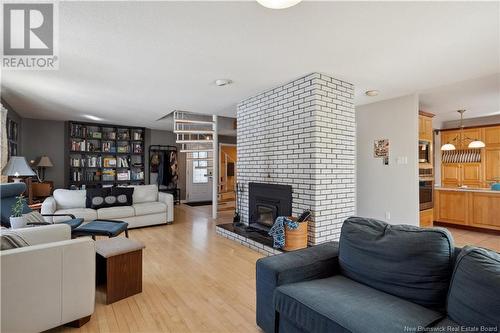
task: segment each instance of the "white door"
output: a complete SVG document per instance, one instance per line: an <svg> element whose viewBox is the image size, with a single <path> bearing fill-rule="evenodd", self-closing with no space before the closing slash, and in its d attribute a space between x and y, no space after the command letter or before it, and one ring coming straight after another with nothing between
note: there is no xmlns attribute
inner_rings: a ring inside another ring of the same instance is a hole
<svg viewBox="0 0 500 333"><path fill-rule="evenodd" d="M186 201L191 202L208 201L212 200L212 178L210 174L211 169L209 167L209 158L211 158L207 152L195 152L190 154L192 158L188 157L187 161L186 176Z"/></svg>

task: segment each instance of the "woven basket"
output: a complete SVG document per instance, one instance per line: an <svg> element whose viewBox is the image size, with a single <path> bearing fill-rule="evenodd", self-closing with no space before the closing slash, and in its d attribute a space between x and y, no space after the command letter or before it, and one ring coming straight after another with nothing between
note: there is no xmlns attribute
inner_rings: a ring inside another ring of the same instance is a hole
<svg viewBox="0 0 500 333"><path fill-rule="evenodd" d="M282 249L285 251L291 251L301 249L307 247L307 239L308 221L299 223L299 228L293 230L285 226L285 247ZM296 218L288 217L293 220L296 220Z"/></svg>

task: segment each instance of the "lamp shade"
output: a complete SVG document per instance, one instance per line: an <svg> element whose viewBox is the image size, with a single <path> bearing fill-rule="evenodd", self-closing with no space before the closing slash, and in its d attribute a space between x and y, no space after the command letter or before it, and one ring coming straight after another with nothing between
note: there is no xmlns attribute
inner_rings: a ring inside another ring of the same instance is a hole
<svg viewBox="0 0 500 333"><path fill-rule="evenodd" d="M35 174L29 166L25 157L19 156L12 156L9 160L7 164L2 171L3 174L7 176L12 176L16 177L23 176L35 176Z"/></svg>
<svg viewBox="0 0 500 333"><path fill-rule="evenodd" d="M37 165L37 167L53 167L53 165L49 157L45 155L41 157Z"/></svg>
<svg viewBox="0 0 500 333"><path fill-rule="evenodd" d="M485 147L485 143L483 141L477 140L473 140L475 141L470 142L468 146L468 148L479 149L479 148L483 148Z"/></svg>
<svg viewBox="0 0 500 333"><path fill-rule="evenodd" d="M453 144L449 143L442 145L441 150L444 151L448 151L455 150L456 148Z"/></svg>

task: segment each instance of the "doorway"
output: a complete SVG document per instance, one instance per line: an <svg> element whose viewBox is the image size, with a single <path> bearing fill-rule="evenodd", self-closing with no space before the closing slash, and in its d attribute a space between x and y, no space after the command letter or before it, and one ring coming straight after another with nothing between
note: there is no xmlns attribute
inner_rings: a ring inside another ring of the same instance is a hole
<svg viewBox="0 0 500 333"><path fill-rule="evenodd" d="M236 194L237 172L237 148L235 144L227 144L221 143L219 146L219 173L218 196L218 211L234 211L236 206Z"/></svg>
<svg viewBox="0 0 500 333"><path fill-rule="evenodd" d="M212 180L210 164L212 157L208 152L205 151L193 152L187 156L186 171L186 202L193 202L212 201Z"/></svg>

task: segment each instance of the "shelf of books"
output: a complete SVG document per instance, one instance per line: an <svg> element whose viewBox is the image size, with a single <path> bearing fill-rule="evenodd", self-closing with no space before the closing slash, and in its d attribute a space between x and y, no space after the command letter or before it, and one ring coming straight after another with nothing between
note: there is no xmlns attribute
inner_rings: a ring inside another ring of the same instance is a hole
<svg viewBox="0 0 500 333"><path fill-rule="evenodd" d="M67 147L66 151L67 175L67 188L83 189L89 187L108 187L129 184L144 184L144 166L145 128L103 124L89 123L70 121L67 125Z"/></svg>

